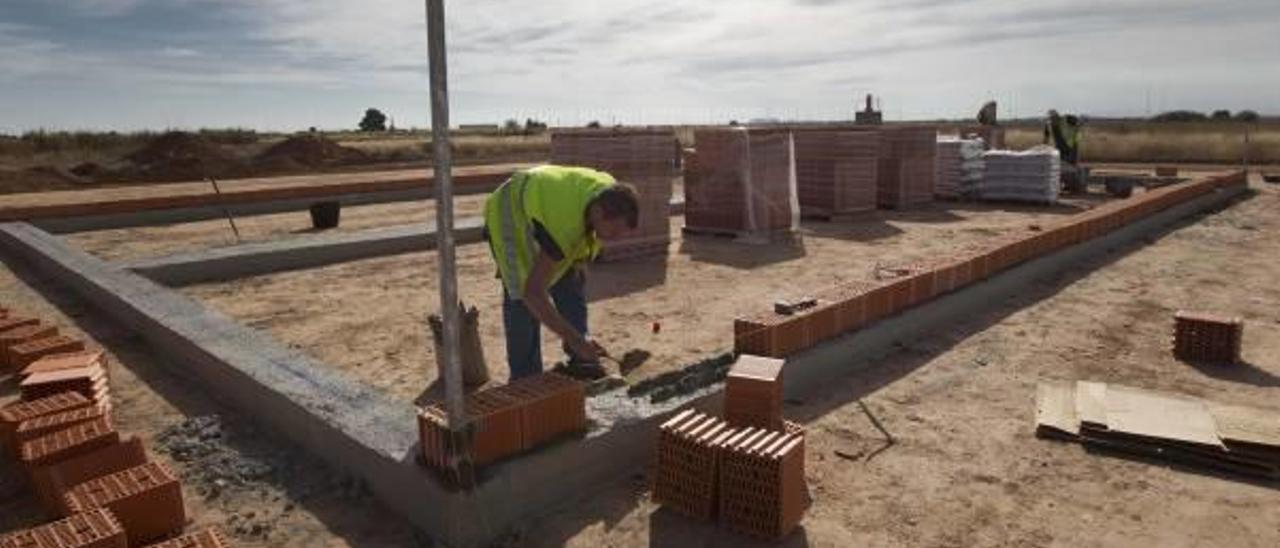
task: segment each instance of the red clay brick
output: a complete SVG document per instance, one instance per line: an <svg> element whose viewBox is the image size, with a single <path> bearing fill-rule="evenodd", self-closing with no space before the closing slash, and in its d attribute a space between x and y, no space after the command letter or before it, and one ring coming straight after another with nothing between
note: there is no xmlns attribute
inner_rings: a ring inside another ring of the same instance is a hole
<svg viewBox="0 0 1280 548"><path fill-rule="evenodd" d="M719 494L720 521L731 529L749 535L775 540L787 535L798 525L808 504L804 473L805 467L803 430L796 425L788 424L785 431L773 431L749 428L741 431L722 446L720 453Z"/></svg>
<svg viewBox="0 0 1280 548"><path fill-rule="evenodd" d="M210 528L194 533L182 536L159 543L151 545L145 548L229 548L232 546L223 534L219 530Z"/></svg>
<svg viewBox="0 0 1280 548"><path fill-rule="evenodd" d="M716 516L718 502L719 444L733 435L736 431L725 421L691 410L684 410L660 426L651 476L651 496L654 501L672 510L693 518L707 520Z"/></svg>
<svg viewBox="0 0 1280 548"><path fill-rule="evenodd" d="M69 489L87 481L147 463L149 459L145 447L139 438L133 437L120 443L101 448L77 457L70 458L49 466L34 468L31 474L32 481L42 502L49 511L61 515L71 515L71 510L67 508L64 496Z"/></svg>
<svg viewBox="0 0 1280 548"><path fill-rule="evenodd" d="M24 399L33 399L63 392L77 392L91 399L97 400L100 393L107 383L106 372L100 365L71 369L65 369L31 374L20 382L19 386Z"/></svg>
<svg viewBox="0 0 1280 548"><path fill-rule="evenodd" d="M90 480L72 488L65 496L67 507L75 513L97 508L108 508L116 515L126 532L130 545L138 545L167 537L183 530L186 518L180 483L167 467L157 462L149 463Z"/></svg>
<svg viewBox="0 0 1280 548"><path fill-rule="evenodd" d="M110 419L106 411L96 406L90 406L39 417L22 422L15 428L13 439L19 444L27 442L39 437L79 424L103 418Z"/></svg>
<svg viewBox="0 0 1280 548"><path fill-rule="evenodd" d="M11 349L16 346L25 343L58 335L58 329L54 326L37 323L16 328L0 333L0 365L5 369L11 368L14 364L10 356Z"/></svg>
<svg viewBox="0 0 1280 548"><path fill-rule="evenodd" d="M79 393L67 393L52 396L32 401L19 402L0 408L0 441L11 452L16 453L17 447L12 441L13 432L21 422L29 420L42 416L89 406L94 402Z"/></svg>
<svg viewBox="0 0 1280 548"><path fill-rule="evenodd" d="M756 427L778 429L782 428L783 382L783 360L749 355L740 355L727 376L724 397L724 412L726 420L734 427Z"/></svg>
<svg viewBox="0 0 1280 548"><path fill-rule="evenodd" d="M128 545L125 532L121 524L111 512L105 509L93 509L93 510L40 526L0 536L0 548L127 548Z"/></svg>
<svg viewBox="0 0 1280 548"><path fill-rule="evenodd" d="M1197 312L1179 311L1175 316L1175 330L1173 352L1178 359L1190 361L1199 361L1231 364L1240 362L1243 333L1243 321L1239 318Z"/></svg>
<svg viewBox="0 0 1280 548"><path fill-rule="evenodd" d="M0 320L0 334L5 333L13 329L40 324L42 322L37 318L31 317L7 315Z"/></svg>
<svg viewBox="0 0 1280 548"><path fill-rule="evenodd" d="M65 335L56 335L54 336L40 339L20 344L9 349L8 356L10 360L10 365L19 368L25 368L41 357L57 354L81 351L86 349L84 342Z"/></svg>
<svg viewBox="0 0 1280 548"><path fill-rule="evenodd" d="M106 418L100 418L93 421L77 425L30 441L20 445L20 459L28 471L40 466L46 466L102 448L119 443L119 436Z"/></svg>
<svg viewBox="0 0 1280 548"><path fill-rule="evenodd" d="M42 357L20 371L19 375L24 378L34 373L58 371L68 369L74 369L83 367L100 366L106 369L106 353L99 349L90 349L84 351L58 354Z"/></svg>

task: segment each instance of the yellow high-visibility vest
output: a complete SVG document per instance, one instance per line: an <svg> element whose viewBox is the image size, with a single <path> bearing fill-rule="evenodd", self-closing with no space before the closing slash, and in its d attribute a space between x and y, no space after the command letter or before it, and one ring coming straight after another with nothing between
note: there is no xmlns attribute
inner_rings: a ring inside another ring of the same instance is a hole
<svg viewBox="0 0 1280 548"><path fill-rule="evenodd" d="M556 264L551 283L558 281L576 264L593 260L600 250L600 244L593 233L588 233L586 215L589 203L616 180L610 174L587 168L546 165L517 172L486 199L484 212L486 228L493 254L506 290L511 299L521 299L535 258L539 250L533 227L534 221L542 225L565 256Z"/></svg>

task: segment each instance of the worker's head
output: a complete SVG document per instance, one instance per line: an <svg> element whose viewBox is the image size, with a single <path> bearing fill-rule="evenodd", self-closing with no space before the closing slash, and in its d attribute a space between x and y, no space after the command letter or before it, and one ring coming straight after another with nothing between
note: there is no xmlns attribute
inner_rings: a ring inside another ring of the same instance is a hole
<svg viewBox="0 0 1280 548"><path fill-rule="evenodd" d="M1054 109L1048 110L1048 118L1051 120L1056 121L1060 119L1060 113Z"/></svg>
<svg viewBox="0 0 1280 548"><path fill-rule="evenodd" d="M624 183L616 183L605 188L588 204L587 217L589 225L599 239L607 241L617 239L639 226L639 206L637 192L631 185Z"/></svg>
<svg viewBox="0 0 1280 548"><path fill-rule="evenodd" d="M1080 119L1075 115L1068 114L1064 118L1065 123L1070 126L1080 126Z"/></svg>

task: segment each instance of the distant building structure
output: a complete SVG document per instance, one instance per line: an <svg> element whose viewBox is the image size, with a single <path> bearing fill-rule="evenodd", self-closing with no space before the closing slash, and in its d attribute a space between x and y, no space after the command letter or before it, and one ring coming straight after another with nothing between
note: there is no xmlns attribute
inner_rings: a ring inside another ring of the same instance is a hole
<svg viewBox="0 0 1280 548"><path fill-rule="evenodd" d="M855 113L855 123L859 124L878 125L883 123L883 119L882 112L874 108L873 103L873 98L872 94L867 94L865 100L865 106L864 110Z"/></svg>

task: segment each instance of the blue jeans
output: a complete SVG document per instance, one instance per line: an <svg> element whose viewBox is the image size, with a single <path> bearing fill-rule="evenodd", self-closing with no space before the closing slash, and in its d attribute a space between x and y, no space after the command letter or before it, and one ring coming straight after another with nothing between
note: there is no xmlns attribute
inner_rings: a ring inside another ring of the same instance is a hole
<svg viewBox="0 0 1280 548"><path fill-rule="evenodd" d="M543 372L541 350L541 325L521 300L512 299L504 288L503 309L503 318L505 330L508 362L511 381ZM579 269L572 269L548 289L549 294L556 308L574 329L585 336L588 332L588 317L584 275ZM570 353L566 345L566 354Z"/></svg>

